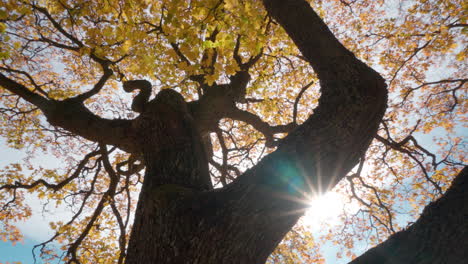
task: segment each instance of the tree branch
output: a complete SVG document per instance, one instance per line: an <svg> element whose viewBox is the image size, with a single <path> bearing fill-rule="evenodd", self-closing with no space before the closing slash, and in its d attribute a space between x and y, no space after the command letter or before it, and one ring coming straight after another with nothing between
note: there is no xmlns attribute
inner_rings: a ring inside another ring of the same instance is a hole
<svg viewBox="0 0 468 264"><path fill-rule="evenodd" d="M297 125L294 123L283 125L272 126L268 124L268 123L264 121L257 115L247 111L238 109L239 108L235 108L226 114L226 117L236 120L244 122L252 126L264 135L266 139L266 145L271 148L279 143L275 141L274 134L281 133L286 133L292 131Z"/></svg>
<svg viewBox="0 0 468 264"><path fill-rule="evenodd" d="M83 169L90 159L100 153L98 150L93 152L89 153L81 160L76 169L71 175L62 181L58 183L54 184L55 183L50 183L42 179L40 179L32 183L28 184L17 182L14 184L8 184L0 186L0 190L5 189L31 189L41 184L47 188L57 191L78 177L81 173Z"/></svg>
<svg viewBox="0 0 468 264"><path fill-rule="evenodd" d="M269 14L282 26L298 47L305 59L310 63L320 80L322 95L314 114L282 140L277 149L222 189L205 193L193 199L193 205L201 210L200 214L221 215L230 219L229 224L216 222L217 227L227 232L235 233L236 238L247 242L241 248L248 248L257 255L259 260L266 259L288 231L292 228L307 207L307 198L311 194L324 191L332 187L354 167L365 152L377 130L386 109L387 93L385 82L380 75L359 60L340 43L306 1L302 0L264 0L264 4ZM235 113L245 120L250 118L255 119L251 114L240 111ZM262 247L257 246L261 242L252 238L252 233L260 234ZM244 213L240 217L234 213L240 210ZM210 230L216 227L210 222ZM263 124L257 120L252 123Z"/></svg>
<svg viewBox="0 0 468 264"><path fill-rule="evenodd" d="M380 121L385 111L387 95L386 86L380 75L354 57L354 55L343 47L312 9L306 1L294 0L286 1L272 0L264 2L269 14L281 24L317 73L320 80L322 95L319 102L319 107L314 110L314 114L307 121L292 132L282 141L276 152L270 155L256 166L256 174L262 174L259 170L270 175L268 185L272 184L272 176L282 177L278 170L273 173L268 166L277 167L273 163L278 164L278 160L286 160L292 168L306 177L301 182L319 184L314 188L326 189L333 185L347 173L358 161L367 148L376 132ZM243 112L236 112L245 120L253 117ZM263 124L256 120L249 123ZM240 176L239 181L246 178ZM296 15L290 17L291 12Z"/></svg>
<svg viewBox="0 0 468 264"><path fill-rule="evenodd" d="M93 213L84 229L79 236L70 246L67 252L72 258L66 263L80 263L77 258L76 252L79 246L89 233L91 229L105 207L107 202L112 201L116 191L117 186L119 182L119 177L113 169L108 156L108 152L104 144L100 144L100 150L102 157L103 165L105 169L109 176L110 180L108 188L101 198Z"/></svg>
<svg viewBox="0 0 468 264"><path fill-rule="evenodd" d="M83 102L93 96L97 94L103 87L109 78L112 76L113 72L107 65L102 67L104 72L100 79L99 80L94 86L92 89L79 95L73 98L75 99L75 100Z"/></svg>
<svg viewBox="0 0 468 264"><path fill-rule="evenodd" d="M31 91L23 85L7 77L1 73L0 74L0 85L12 93L17 95L19 96L30 103L31 103L39 108L39 109L44 110L49 106L50 106L50 101L47 99Z"/></svg>
<svg viewBox="0 0 468 264"><path fill-rule="evenodd" d="M57 126L75 134L94 142L103 142L107 144L116 146L128 152L132 153L137 152L134 141L131 140L134 135L130 120L116 119L108 119L102 118L92 113L81 101L74 98L63 100L64 101L49 100L35 93L30 91L27 87L0 73L0 85L12 93L17 95L36 106L42 111L51 125ZM97 87L91 94L95 92L99 87L99 83L94 87ZM105 80L101 78L101 83ZM87 96L85 92L84 98Z"/></svg>
<svg viewBox="0 0 468 264"><path fill-rule="evenodd" d="M297 110L299 102L303 94L314 82L315 81L311 81L311 82L304 86L300 91L296 98L294 103L293 114L293 123L296 124L297 124Z"/></svg>
<svg viewBox="0 0 468 264"><path fill-rule="evenodd" d="M403 147L403 144L397 143L393 143L390 141L378 135L374 135L376 139L381 142L385 145L397 151L404 153L410 157L413 161L417 163L423 173L424 176L427 181L432 184L439 194L442 194L442 190L438 183L434 182L429 175L424 165L420 160L415 157L411 151ZM411 141L416 142L412 136L408 136L408 140L412 138L413 140ZM428 152L425 154L430 153L428 154L432 155L434 154ZM417 143L415 145L419 146ZM433 158L436 156L432 156ZM433 169L436 169L437 165L436 167ZM426 152L427 150L424 149ZM422 147L420 148L423 149Z"/></svg>

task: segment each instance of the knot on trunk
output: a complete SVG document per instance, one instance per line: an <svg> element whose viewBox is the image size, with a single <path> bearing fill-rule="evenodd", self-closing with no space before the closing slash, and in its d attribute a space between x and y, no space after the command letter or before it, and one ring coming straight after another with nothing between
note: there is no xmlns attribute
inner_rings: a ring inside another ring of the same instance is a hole
<svg viewBox="0 0 468 264"><path fill-rule="evenodd" d="M189 115L187 104L184 99L182 95L176 91L171 89L165 89L161 91L160 91L153 100L149 103L151 108L162 105L165 107L169 108L168 110L186 114L187 115Z"/></svg>
<svg viewBox="0 0 468 264"><path fill-rule="evenodd" d="M143 80L131 80L123 83L123 89L127 92L129 93L135 90L140 90L137 96L133 99L131 107L132 110L136 112L141 113L143 112L151 94L152 89L151 84L149 81Z"/></svg>

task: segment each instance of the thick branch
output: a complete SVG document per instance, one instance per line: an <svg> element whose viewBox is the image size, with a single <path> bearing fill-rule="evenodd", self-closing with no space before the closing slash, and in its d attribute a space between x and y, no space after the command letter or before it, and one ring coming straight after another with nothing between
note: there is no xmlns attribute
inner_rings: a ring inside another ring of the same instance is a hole
<svg viewBox="0 0 468 264"><path fill-rule="evenodd" d="M267 157L248 173L253 175L239 178L238 182L251 181L265 184L283 190L293 187L281 181L285 175L276 167L281 163L297 173L297 183L303 184L302 188L306 190L305 183L312 184L317 189L324 190L336 184L358 161L367 148L376 132L379 124L385 111L387 94L385 82L377 73L360 61L350 52L343 47L312 9L306 1L293 0L287 1L271 0L265 1L265 5L270 15L282 25L301 51L304 56L318 74L320 81L322 95L313 115L303 124L289 134L282 142L277 151Z"/></svg>
<svg viewBox="0 0 468 264"><path fill-rule="evenodd" d="M267 146L271 147L277 145L274 138L274 134L281 133L285 133L289 132L294 129L297 125L295 123L291 123L286 125L282 125L272 126L266 122L262 120L259 116L250 112L238 109L239 108L234 108L233 110L227 113L226 117L236 120L244 122L251 125L265 136Z"/></svg>
<svg viewBox="0 0 468 264"><path fill-rule="evenodd" d="M50 105L50 101L43 97L31 91L23 85L17 82L10 79L1 73L0 74L0 86L17 95L36 106L43 110L49 105Z"/></svg>
<svg viewBox="0 0 468 264"><path fill-rule="evenodd" d="M74 99L67 99L63 101L49 100L31 91L23 85L15 81L0 73L0 85L12 93L17 95L23 99L36 106L42 111L51 125L57 126L75 134L83 137L91 141L103 143L116 146L128 152L133 153L137 151L133 142L134 134L130 120L116 119L108 119L102 118L92 113L80 100Z"/></svg>
<svg viewBox="0 0 468 264"><path fill-rule="evenodd" d="M102 142L106 144L116 146L125 151L132 153L137 153L138 151L135 144L135 132L131 125L133 121L122 119L108 119L99 117L90 111L82 102L74 100L66 100L62 101L54 101L52 105L45 110L44 113L49 123L62 128L68 131L94 142Z"/></svg>
<svg viewBox="0 0 468 264"><path fill-rule="evenodd" d="M387 95L385 82L377 73L356 58L342 46L305 0L264 0L265 5L269 13L287 32L317 73L320 80L322 94L318 106L311 117L282 140L276 151L268 155L255 166L234 180L234 182L221 189L190 198L190 208L195 208L193 215L202 215L207 217L202 224L197 226L198 230L207 230L210 234L209 239L229 249L229 253L241 256L244 263L263 263L284 236L292 227L303 213L303 209L307 206L306 195L332 187L354 167L369 145L385 112ZM241 247L232 248L224 237L217 237L215 233L209 231L218 229L230 234L229 241L246 241ZM230 260L223 259L222 263L235 263Z"/></svg>
<svg viewBox="0 0 468 264"><path fill-rule="evenodd" d="M300 50L302 54L318 74L325 74L329 69L335 58L346 56L353 56L353 54L344 47L335 37L326 25L312 9L307 1L297 0L291 0L287 1L277 0L264 0L263 2L269 14L286 30L288 34Z"/></svg>

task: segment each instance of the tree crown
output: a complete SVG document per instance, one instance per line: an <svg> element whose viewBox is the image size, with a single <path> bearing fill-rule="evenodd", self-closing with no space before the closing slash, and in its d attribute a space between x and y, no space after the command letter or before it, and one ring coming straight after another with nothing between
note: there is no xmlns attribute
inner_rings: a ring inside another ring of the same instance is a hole
<svg viewBox="0 0 468 264"><path fill-rule="evenodd" d="M182 95L202 137L210 168L209 172L215 188L226 186L282 144L285 136L305 122L319 103L324 73L309 65L344 56L333 48L325 49L311 60L263 6L261 1L226 0L158 1L27 1L5 0L0 8L0 78L1 134L9 147L22 150L27 154L25 160L5 167L0 173L1 237L17 242L21 237L13 223L32 215L25 199L30 192L47 202L61 206L63 202L73 210L70 222L50 222L55 235L40 247L42 256L55 257L46 245L53 240L63 243L63 250L79 252L82 263L94 263L98 258L119 261L130 231L130 220L143 177L144 165L140 150L128 139L135 136L126 130L127 124L145 112L144 104L164 89L173 89ZM387 1L330 1L310 1L313 7L344 45L363 61L379 70L386 80L390 93L387 113L372 144L365 155L360 155L360 164L336 189L361 207L358 213L345 210L341 216L345 232L331 231L320 238L342 242L350 256L355 242L369 237L372 244L401 229L400 210L415 216L427 202L441 194L448 186L460 165L466 162L464 144L456 129L466 121L466 48L462 44L466 39L466 2L450 0L404 2L398 7ZM272 262L287 259L321 261L320 254L313 250L300 254L313 246L312 234L300 226L301 233L290 233L271 258ZM34 159L45 152L62 162L57 168L41 168ZM417 137L434 132L439 126L445 129L444 136L434 139L430 148ZM76 114L83 122L69 122ZM408 209L406 201L415 207ZM348 226L352 220L354 230Z"/></svg>

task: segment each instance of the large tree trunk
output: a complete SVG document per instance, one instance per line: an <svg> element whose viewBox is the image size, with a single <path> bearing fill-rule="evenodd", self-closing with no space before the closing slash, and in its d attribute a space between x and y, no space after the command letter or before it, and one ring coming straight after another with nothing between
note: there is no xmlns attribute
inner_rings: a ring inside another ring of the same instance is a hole
<svg viewBox="0 0 468 264"><path fill-rule="evenodd" d="M209 190L206 167L206 160L198 131L192 124L192 116L182 99L168 107L164 106L169 99L159 100L157 96L135 122L147 170L138 204L126 259L126 264L155 263L264 263L273 250L304 212L307 194L324 191L332 187L354 167L367 148L376 132L386 108L386 85L380 75L360 61L340 44L320 18L315 13L307 2L300 0L279 1L275 0L265 0L265 6L271 16L281 24L317 73L320 80L322 95L313 115L283 140L276 150L230 184L221 189ZM172 94L173 98L181 96Z"/></svg>
<svg viewBox="0 0 468 264"><path fill-rule="evenodd" d="M84 101L98 92L112 73L109 67L111 61L90 54L91 59L103 66L104 76L91 90L75 97L60 101L44 97L22 84L0 73L1 86L39 108L50 123L92 141L116 146L129 153L143 157L146 169L126 258L126 264L173 263L264 263L270 254L303 213L306 195L330 189L353 168L365 152L375 134L386 109L387 92L385 82L380 75L359 60L339 42L305 0L263 0L266 10L286 31L319 77L322 95L313 115L281 141L276 151L267 156L258 164L221 189L213 190L207 168L208 164L201 133L207 133L222 118L232 118L246 122L258 123L253 126L263 133L269 126L258 117L247 116L240 117L234 103L244 95L249 78L248 69L235 75L230 84L239 86L235 93L225 96L221 90L206 89L204 97L188 106L181 95L171 90L163 90L151 102L146 102L150 94L150 86L142 87L131 108L141 115L134 120L104 119L94 114L86 108ZM387 241L357 259L352 263L464 263L468 257L468 170L466 167L449 190L442 198L427 207L418 221L407 230L397 233ZM78 51L84 44L64 32L65 36L77 46L70 49ZM215 110L226 103L230 105L231 113ZM124 87L130 90L146 82L135 81ZM54 28L63 33L60 23L53 23Z"/></svg>
<svg viewBox="0 0 468 264"><path fill-rule="evenodd" d="M420 264L455 264L468 262L468 167L465 167L459 174L453 182L451 186L443 196L436 201L427 206L418 220L408 228L393 235L389 239L368 251L349 264L372 264L376 263L385 264L399 264L403 263Z"/></svg>
<svg viewBox="0 0 468 264"><path fill-rule="evenodd" d="M0 73L0 85L38 107L50 123L92 141L116 146L123 150L143 158L146 166L145 177L138 203L126 259L126 264L173 263L264 263L269 255L303 213L308 195L324 191L332 187L354 167L365 152L375 134L385 112L387 95L386 84L381 76L359 60L339 42L328 28L305 0L263 0L266 10L286 31L320 78L321 95L318 106L311 117L281 140L276 150L224 188L213 190L207 168L207 161L200 132L205 132L222 118L231 116L226 113L212 115L217 109L210 109L208 95L219 96L217 92L207 91L206 96L188 106L180 94L171 90L163 90L150 102L145 102L149 95L148 88L142 87L132 106L134 110L140 112L140 116L132 120L104 119L90 112L83 102L103 87L98 85L87 93L62 101L45 98L19 83ZM239 117L239 110L230 117L246 122L258 122L256 128L263 132L266 123L259 118ZM231 95L241 98L249 77L238 75L240 79L236 81L231 78L231 84L241 81L243 89ZM130 91L146 82L129 82L124 88ZM108 62L95 57L106 69ZM236 100L227 100L234 109ZM222 105L222 100L213 105Z"/></svg>
<svg viewBox="0 0 468 264"><path fill-rule="evenodd" d="M155 98L137 120L140 142L146 166L146 174L140 195L133 228L126 259L126 264L158 263L263 263L288 230L295 224L300 214L278 215L278 207L271 199L271 189L245 184L231 185L228 189L210 191L211 183L209 182L206 158L198 131L194 125L182 96L171 90L164 90Z"/></svg>

